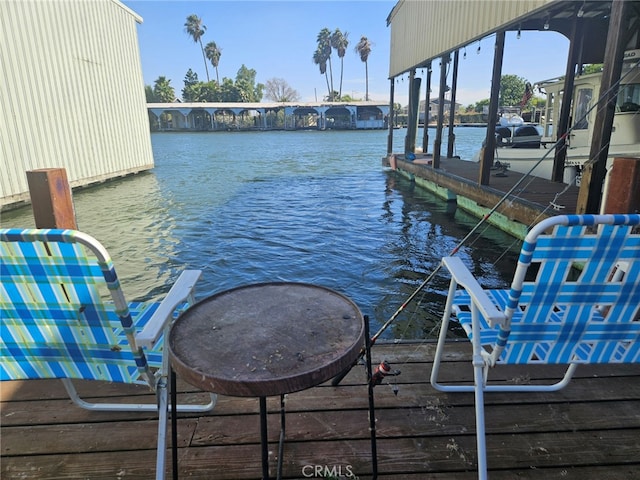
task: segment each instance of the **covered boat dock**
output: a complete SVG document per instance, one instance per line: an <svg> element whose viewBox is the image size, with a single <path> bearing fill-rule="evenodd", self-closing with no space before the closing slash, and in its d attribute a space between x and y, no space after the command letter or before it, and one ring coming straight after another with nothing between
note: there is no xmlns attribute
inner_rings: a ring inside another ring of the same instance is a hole
<svg viewBox="0 0 640 480"><path fill-rule="evenodd" d="M151 129L155 131L225 131L248 130L294 130L307 129L324 130L384 129L388 127L389 105L369 101L365 102L257 103L148 103L148 110Z"/></svg>
<svg viewBox="0 0 640 480"><path fill-rule="evenodd" d="M451 105L455 104L459 55L461 50L484 39L494 38L494 58L488 118L498 118L499 90L506 31L547 30L559 32L569 39L570 45L566 67L564 95L569 99L575 74L587 63L604 63L601 90L608 93L600 100L602 107L598 111L591 146L591 164L582 174L574 212L566 210L562 213L593 213L601 211L608 149L612 126L617 82L620 78L624 52L640 48L640 2L627 0L613 1L590 1L540 0L509 2L497 1L413 2L401 0L397 3L386 21L391 28L390 89L392 106L397 76L409 75L409 122L404 146L395 150L390 131L385 162L407 176L419 176L433 184L434 191L441 187L430 173L422 176L421 172L437 171L439 175L447 176L445 165L453 155L455 136L453 132L453 111L449 116L449 125L443 125L445 92L450 91ZM418 109L422 79L426 84L425 104L429 104L433 69L439 67L439 105L438 122L432 152L428 152L429 141L426 129L421 150L416 148ZM490 190L494 179L495 122L488 121L485 142L474 183L482 189ZM566 151L566 136L569 130L569 102L565 102L559 116L559 141L553 148L554 174L552 181L562 184ZM465 188L458 190L445 189L446 198L474 202L465 195ZM507 217L526 226L530 223L514 209L507 208ZM423 79L417 76L416 69L427 70ZM636 198L630 208L639 208L640 202ZM411 171L405 170L408 161L413 165ZM423 162L413 162L414 155ZM441 155L446 146L447 155ZM445 128L449 136L445 140Z"/></svg>

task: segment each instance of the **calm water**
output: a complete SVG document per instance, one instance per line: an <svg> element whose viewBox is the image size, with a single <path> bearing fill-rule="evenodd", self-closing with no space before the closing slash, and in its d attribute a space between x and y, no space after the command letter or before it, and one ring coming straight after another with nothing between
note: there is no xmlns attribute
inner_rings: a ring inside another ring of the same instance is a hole
<svg viewBox="0 0 640 480"><path fill-rule="evenodd" d="M373 333L380 327L475 224L476 220L462 212L447 213L446 204L381 167L387 140L387 131L331 132L306 132L198 133L153 134L152 141L156 166L153 171L74 193L79 228L99 239L109 249L130 300L160 297L184 267L204 270L197 290L200 297L242 284L273 281L294 281L314 283L338 290L354 300L371 319ZM502 254L513 245L513 239L490 227L460 254L488 286L502 286L513 270L515 254ZM439 277L426 288L387 331L383 338L420 338L430 335L444 301L446 278ZM464 128L455 130L459 141L455 153L469 158L481 141L485 129ZM3 214L2 226L33 227L29 208ZM394 150L399 151L404 141L405 130L395 131Z"/></svg>

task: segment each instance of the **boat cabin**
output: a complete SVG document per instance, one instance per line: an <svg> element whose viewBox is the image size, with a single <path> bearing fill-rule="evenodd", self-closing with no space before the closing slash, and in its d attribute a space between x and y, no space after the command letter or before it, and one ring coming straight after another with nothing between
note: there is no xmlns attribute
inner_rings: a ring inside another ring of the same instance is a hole
<svg viewBox="0 0 640 480"><path fill-rule="evenodd" d="M611 138L611 145L636 145L640 144L640 70L638 62L640 55L640 49L625 52L621 80L616 102L616 108ZM596 110L594 103L600 96L601 72L575 76L572 112L572 118L570 123L573 127L568 140L570 148L587 147L593 134L593 126L595 122ZM559 118L564 86L564 77L539 82L537 87L541 92L546 93L547 101L541 124L543 132L542 143L554 143L558 140L557 129L557 124L554 120Z"/></svg>

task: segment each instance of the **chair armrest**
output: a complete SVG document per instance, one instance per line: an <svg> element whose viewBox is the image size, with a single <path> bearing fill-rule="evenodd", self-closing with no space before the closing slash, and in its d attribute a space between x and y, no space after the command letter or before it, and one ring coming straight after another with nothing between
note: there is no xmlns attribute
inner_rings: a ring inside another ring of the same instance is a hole
<svg viewBox="0 0 640 480"><path fill-rule="evenodd" d="M506 319L504 312L500 311L464 264L459 257L444 257L442 261L444 266L448 269L452 276L452 278L468 292L473 302L478 308L489 325L493 327L496 325L502 325Z"/></svg>
<svg viewBox="0 0 640 480"><path fill-rule="evenodd" d="M199 270L185 270L181 274L141 332L136 335L136 343L140 346L148 348L152 348L155 344L162 333L167 321L172 319L173 313L177 307L191 295L202 272Z"/></svg>

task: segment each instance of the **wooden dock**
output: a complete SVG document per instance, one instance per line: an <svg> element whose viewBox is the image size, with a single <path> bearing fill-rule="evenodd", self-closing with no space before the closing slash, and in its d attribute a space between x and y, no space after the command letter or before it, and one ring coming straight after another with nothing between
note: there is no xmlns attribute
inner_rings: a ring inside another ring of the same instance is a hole
<svg viewBox="0 0 640 480"><path fill-rule="evenodd" d="M491 479L577 479L621 480L640 478L640 365L581 367L569 387L556 393L488 394L486 411L488 462ZM149 413L88 412L71 404L59 381L15 381L1 384L2 446L1 470L3 479L146 479L154 477L156 421ZM378 469L380 479L476 479L475 428L473 394L443 394L430 387L429 378L435 345L431 343L378 344L373 349L373 362L388 360L402 375L390 378L398 388L397 396L387 382L375 387ZM283 478L337 478L339 472L346 478L371 478L372 468L364 366L357 366L336 388L328 384L286 396L286 435ZM261 477L258 399L220 397L216 408L207 415L183 414L178 418L180 479L249 479ZM79 382L79 390L85 395L117 401L145 397L152 403L155 397L144 389L120 385ZM459 382L471 380L468 341L450 343L442 375ZM535 382L561 377L561 369L554 366L516 370L510 367L496 373L496 378ZM271 473L275 475L279 424L278 399L270 399ZM203 396L182 382L178 382L182 401L193 401ZM319 465L326 477L311 475Z"/></svg>
<svg viewBox="0 0 640 480"><path fill-rule="evenodd" d="M403 155L395 154L398 173L416 180L420 184L438 195L451 197L451 192L457 196L458 206L481 218L503 198L506 192L510 192L524 175L518 172L507 171L504 177L498 170L492 171L489 186L478 185L480 167L479 163L453 158L442 158L440 168L436 170L426 163L431 156L416 154L416 161L405 160ZM519 238L526 227L536 223L549 216L576 213L579 188L528 175L515 189L506 201L497 210L497 214L490 222ZM524 228L514 227L510 222L519 222ZM389 166L389 158L385 158L382 165Z"/></svg>

